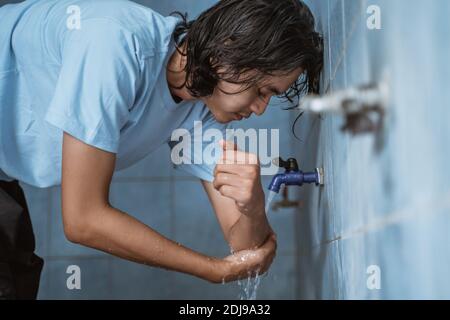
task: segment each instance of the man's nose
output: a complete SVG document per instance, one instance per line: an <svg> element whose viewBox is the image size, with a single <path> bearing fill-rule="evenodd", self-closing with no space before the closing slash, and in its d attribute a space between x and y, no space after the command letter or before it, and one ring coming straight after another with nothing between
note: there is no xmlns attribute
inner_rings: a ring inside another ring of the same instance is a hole
<svg viewBox="0 0 450 320"><path fill-rule="evenodd" d="M264 101L260 100L252 104L250 108L252 112L258 116L262 115L265 111L267 107L270 102L270 98L269 98L265 100Z"/></svg>

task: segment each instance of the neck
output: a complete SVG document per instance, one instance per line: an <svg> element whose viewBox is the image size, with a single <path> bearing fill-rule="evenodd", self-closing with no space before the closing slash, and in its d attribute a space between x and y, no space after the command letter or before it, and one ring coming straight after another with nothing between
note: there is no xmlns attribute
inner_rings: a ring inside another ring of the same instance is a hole
<svg viewBox="0 0 450 320"><path fill-rule="evenodd" d="M171 93L177 103L181 102L183 100L194 100L196 99L192 96L184 85L186 77L186 73L184 70L186 63L187 58L178 52L176 49L170 58L166 72L168 85ZM185 42L180 49L184 54L186 49L186 44Z"/></svg>

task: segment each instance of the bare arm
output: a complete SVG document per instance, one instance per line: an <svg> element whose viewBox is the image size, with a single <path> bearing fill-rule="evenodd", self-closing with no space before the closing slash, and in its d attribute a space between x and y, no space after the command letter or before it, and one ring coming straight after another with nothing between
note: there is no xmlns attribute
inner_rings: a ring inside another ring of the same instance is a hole
<svg viewBox="0 0 450 320"><path fill-rule="evenodd" d="M62 208L64 228L65 233L69 240L83 245L104 251L122 258L149 265L161 267L189 274L214 282L218 281L217 272L219 265L218 259L211 258L179 245L161 235L149 227L123 212L109 205L109 186L111 181L115 163L115 155L85 144L65 133L64 132L62 174Z"/></svg>
<svg viewBox="0 0 450 320"><path fill-rule="evenodd" d="M70 241L100 250L131 261L185 273L216 283L235 280L257 270L268 270L264 267L270 264L275 240L270 239L260 248L251 252L243 252L221 259L206 256L182 246L164 237L151 228L125 213L111 206L109 202L109 189L115 165L115 154L107 152L88 145L64 132L63 144L62 175L62 209L64 232Z"/></svg>
<svg viewBox="0 0 450 320"><path fill-rule="evenodd" d="M258 213L252 216L245 215L240 212L233 199L221 195L210 182L202 181L203 186L211 202L225 238L230 245L233 251L238 251L257 247L264 243L268 236L272 231L269 225L264 209Z"/></svg>
<svg viewBox="0 0 450 320"><path fill-rule="evenodd" d="M248 249L252 249L261 246L273 232L269 225L265 211L265 198L260 179L260 166L256 155L239 151L236 144L230 141L222 141L223 153L222 158L216 166L214 173L214 179L213 183L203 181L203 185L212 204L226 239L234 251L238 251Z"/></svg>

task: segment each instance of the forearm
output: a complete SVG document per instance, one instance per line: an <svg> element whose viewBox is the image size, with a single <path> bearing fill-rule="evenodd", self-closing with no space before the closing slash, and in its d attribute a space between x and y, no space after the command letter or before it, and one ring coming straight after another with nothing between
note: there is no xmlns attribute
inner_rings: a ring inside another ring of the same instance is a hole
<svg viewBox="0 0 450 320"><path fill-rule="evenodd" d="M81 239L80 244L104 251L119 257L136 262L189 274L207 280L212 281L211 277L217 267L216 259L200 254L178 244L164 237L149 227L123 212L117 209L110 207L106 207L102 210L99 210L90 216L85 226L86 231Z"/></svg>
<svg viewBox="0 0 450 320"><path fill-rule="evenodd" d="M255 214L249 216L242 213L236 223L232 226L229 232L229 242L231 246L234 251L238 251L248 249L252 249L261 246L266 240L270 233L271 229L265 213L264 209Z"/></svg>

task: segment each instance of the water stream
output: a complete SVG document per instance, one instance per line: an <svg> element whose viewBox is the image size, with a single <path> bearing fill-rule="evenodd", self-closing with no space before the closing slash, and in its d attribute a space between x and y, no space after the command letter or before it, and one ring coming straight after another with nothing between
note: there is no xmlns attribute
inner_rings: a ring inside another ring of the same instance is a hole
<svg viewBox="0 0 450 320"><path fill-rule="evenodd" d="M277 194L276 192L272 191L270 191L268 196L267 199L265 209L266 215L270 209L270 207L271 203Z"/></svg>
<svg viewBox="0 0 450 320"><path fill-rule="evenodd" d="M239 280L237 281L240 289L239 300L256 300L257 290L261 280L261 277L258 272L254 278L249 276L247 279ZM270 209L270 206L277 193L273 191L270 191L266 202L265 211L266 215Z"/></svg>
<svg viewBox="0 0 450 320"><path fill-rule="evenodd" d="M239 299L242 300L256 300L257 290L260 283L261 277L257 272L256 277L252 278L250 276L246 279L237 281L240 289Z"/></svg>

